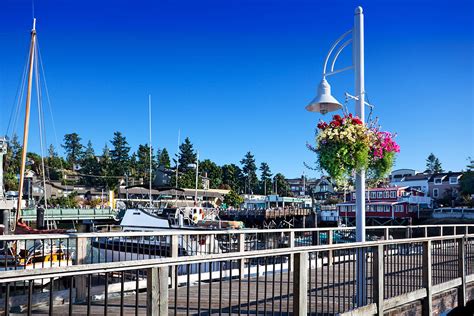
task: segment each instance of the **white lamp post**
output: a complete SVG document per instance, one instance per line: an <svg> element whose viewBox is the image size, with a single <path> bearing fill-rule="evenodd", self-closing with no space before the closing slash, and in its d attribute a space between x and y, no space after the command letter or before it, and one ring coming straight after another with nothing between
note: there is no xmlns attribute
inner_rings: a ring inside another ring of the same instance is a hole
<svg viewBox="0 0 474 316"><path fill-rule="evenodd" d="M364 122L365 121L364 108L365 102L364 65L364 30L363 11L361 7L357 7L354 16L354 24L353 29L346 32L333 44L325 60L322 76L322 80L318 88L318 92L316 98L305 108L309 111L323 114L341 109L342 106L331 94L330 86L326 80L326 77L354 68L355 84L355 100L356 104L355 111L356 115ZM365 170L356 174L356 181L355 185L356 193L356 241L360 242L364 242L366 237L365 228ZM366 304L365 285L365 267L363 254L358 253L357 292L357 300L358 306L362 306ZM335 63L339 55L351 42L352 48L353 65L342 69L334 70ZM327 71L328 62L334 51L334 57L331 65L330 72ZM352 37L343 42L342 41L352 32ZM335 48L342 43L335 52Z"/></svg>

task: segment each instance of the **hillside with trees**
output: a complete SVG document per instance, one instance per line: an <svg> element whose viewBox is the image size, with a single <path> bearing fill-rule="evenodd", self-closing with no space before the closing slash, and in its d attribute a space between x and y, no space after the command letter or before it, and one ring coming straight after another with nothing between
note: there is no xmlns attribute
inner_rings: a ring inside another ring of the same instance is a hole
<svg viewBox="0 0 474 316"><path fill-rule="evenodd" d="M289 185L282 174L278 173L274 176L267 162L257 163L255 157L250 151L245 154L238 164L232 162L220 165L209 159L203 159L197 164L198 153L188 136L179 147L179 152L171 159L167 148L150 148L149 144L139 144L137 150L133 151L126 138L120 131L116 131L108 142L97 153L91 140L84 142L80 135L76 133L65 134L61 146L64 154L61 156L52 144L43 158L36 153L28 152L28 158L27 169L32 170L39 179L43 177L42 159L45 165L44 171L46 180L59 181L64 184L80 184L92 187L99 187L110 190L115 189L119 183L126 184L147 184L150 178L150 163L152 167L152 180L156 175L157 170L168 172L171 178L169 186L174 187L176 183L176 173L178 177L177 183L179 188L194 188L196 180L196 166L199 170L198 179L198 188L203 188L203 183L207 184L209 189L227 189L239 194L268 194L277 193L281 195L290 195ZM18 177L21 158L21 146L16 135L9 141L8 152L4 160L4 173L5 189L14 191L18 189Z"/></svg>

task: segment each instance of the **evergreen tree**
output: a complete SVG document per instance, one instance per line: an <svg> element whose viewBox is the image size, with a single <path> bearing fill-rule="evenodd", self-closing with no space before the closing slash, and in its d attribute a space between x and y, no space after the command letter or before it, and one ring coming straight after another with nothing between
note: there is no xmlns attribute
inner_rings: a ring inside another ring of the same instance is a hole
<svg viewBox="0 0 474 316"><path fill-rule="evenodd" d="M81 178L81 183L88 186L95 186L100 185L102 181L98 177L101 171L101 167L99 162L95 154L91 141L89 140L85 151L83 157L81 167L81 174L85 174Z"/></svg>
<svg viewBox="0 0 474 316"><path fill-rule="evenodd" d="M279 173L277 173L274 178L274 181L275 193L279 195L280 196L290 196L291 194L290 187L283 174Z"/></svg>
<svg viewBox="0 0 474 316"><path fill-rule="evenodd" d="M114 171L113 175L119 177L124 176L129 170L129 154L130 148L127 141L126 142L126 137L122 135L122 133L117 131L114 134L113 140L111 142L113 148L110 152L111 161L113 165L113 171Z"/></svg>
<svg viewBox="0 0 474 316"><path fill-rule="evenodd" d="M195 170L193 169L188 169L188 170L184 172L180 172L178 180L178 188L189 188L187 189L195 188ZM198 188L202 188L201 182L202 181L198 180ZM175 179L176 178L172 177L171 185L175 184Z"/></svg>
<svg viewBox="0 0 474 316"><path fill-rule="evenodd" d="M84 157L89 157L94 156L95 158L95 152L93 148L92 142L89 140L87 144L87 146L84 152Z"/></svg>
<svg viewBox="0 0 474 316"><path fill-rule="evenodd" d="M443 172L442 166L438 158L432 153L427 157L426 162L426 166L427 168L425 172L433 174L434 173L439 173Z"/></svg>
<svg viewBox="0 0 474 316"><path fill-rule="evenodd" d="M139 145L139 147L137 151L137 172L139 177L144 179L144 183L148 183L149 179L150 159L150 148L148 144L144 144L146 145ZM153 161L151 162L152 166L152 170L156 169L155 162ZM152 153L152 158L153 156L153 149L151 149ZM153 179L153 174L152 177Z"/></svg>
<svg viewBox="0 0 474 316"><path fill-rule="evenodd" d="M207 158L206 160L201 161L199 165L199 171L201 175L203 175L207 173L207 177L209 180L209 188L211 189L215 189L219 188L222 183L222 168Z"/></svg>
<svg viewBox="0 0 474 316"><path fill-rule="evenodd" d="M114 188L117 184L117 179L113 177L113 170L111 157L109 148L108 148L107 144L105 144L100 161L100 166L101 184L104 186L109 189Z"/></svg>
<svg viewBox="0 0 474 316"><path fill-rule="evenodd" d="M4 186L6 191L14 191L18 190L18 181L17 176L20 172L21 156L21 146L19 142L16 134L14 134L12 138L8 143L7 153L4 157Z"/></svg>
<svg viewBox="0 0 474 316"><path fill-rule="evenodd" d="M166 168L170 168L171 166L170 157L168 152L166 148L163 148L163 150L159 151L157 155L157 164L158 166L162 166Z"/></svg>
<svg viewBox="0 0 474 316"><path fill-rule="evenodd" d="M467 159L469 163L468 164L466 167L467 169L467 171L474 171L474 159L473 159L470 157L467 158Z"/></svg>
<svg viewBox="0 0 474 316"><path fill-rule="evenodd" d="M273 190L271 190L272 183L272 179L271 181L272 174L269 167L267 163L263 162L262 162L259 169L261 173L261 177L260 181L261 187L261 193L265 195L266 195Z"/></svg>
<svg viewBox="0 0 474 316"><path fill-rule="evenodd" d="M467 171L463 173L462 177L460 179L460 183L461 193L466 196L466 200L470 200L468 198L474 194L474 160L469 157L468 160L469 162L467 166ZM471 197L471 205L473 201Z"/></svg>
<svg viewBox="0 0 474 316"><path fill-rule="evenodd" d="M242 188L243 178L241 168L234 164L227 164L223 166L222 167L222 184L225 185L229 186L230 188L236 192L243 192Z"/></svg>
<svg viewBox="0 0 474 316"><path fill-rule="evenodd" d="M66 134L64 137L64 144L61 146L64 148L66 155L66 159L68 163L70 168L71 168L75 167L73 166L79 163L83 155L83 146L81 143L81 139L77 133L69 133L71 134Z"/></svg>
<svg viewBox="0 0 474 316"><path fill-rule="evenodd" d="M49 148L48 149L48 157L51 158L57 157L58 155L53 144L50 144Z"/></svg>
<svg viewBox="0 0 474 316"><path fill-rule="evenodd" d="M242 165L242 170L245 177L245 193L250 193L252 194L258 191L258 179L256 173L257 168L255 162L254 156L250 153L252 152L247 152L247 153L244 157L240 162Z"/></svg>
<svg viewBox="0 0 474 316"><path fill-rule="evenodd" d="M48 152L48 156L45 160L46 174L47 178L51 180L59 180L62 178L62 174L64 166L67 164L62 157L59 157L59 156L55 149L52 143L49 147Z"/></svg>
<svg viewBox="0 0 474 316"><path fill-rule="evenodd" d="M178 169L180 172L184 172L188 170L189 170L189 164L194 164L196 163L197 155L193 148L193 146L188 137L186 137L185 141L179 146L178 165Z"/></svg>
<svg viewBox="0 0 474 316"><path fill-rule="evenodd" d="M140 177L138 169L139 169L138 164L138 162L137 153L135 152L130 155L129 163L128 176L134 178Z"/></svg>

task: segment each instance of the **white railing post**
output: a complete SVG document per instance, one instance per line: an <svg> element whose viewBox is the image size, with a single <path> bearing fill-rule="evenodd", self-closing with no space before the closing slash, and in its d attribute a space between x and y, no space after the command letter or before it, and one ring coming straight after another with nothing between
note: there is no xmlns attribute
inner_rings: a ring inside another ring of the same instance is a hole
<svg viewBox="0 0 474 316"><path fill-rule="evenodd" d="M245 233L241 232L240 231L239 238L239 255L244 255L245 249ZM239 274L239 278L242 279L243 279L245 271L245 259L240 259L239 262L240 267Z"/></svg>
<svg viewBox="0 0 474 316"><path fill-rule="evenodd" d="M432 246L431 239L423 243L422 268L422 280L423 286L426 290L426 296L423 300L422 312L424 316L432 316L432 265L431 248L431 244Z"/></svg>
<svg viewBox="0 0 474 316"><path fill-rule="evenodd" d="M290 231L289 240L289 248L291 249L295 248L295 234L294 230L292 230ZM288 266L289 272L292 270L293 270L294 259L294 255L290 253L289 258Z"/></svg>
<svg viewBox="0 0 474 316"><path fill-rule="evenodd" d="M374 260L373 258L374 264L374 281L373 286L374 296L374 300L377 306L377 315L382 316L384 315L384 256L384 245L377 245L374 254Z"/></svg>
<svg viewBox="0 0 474 316"><path fill-rule="evenodd" d="M83 237L77 237L76 240L76 252L75 265L81 265L86 263L87 249L87 243L88 239ZM87 276L76 276L76 301L80 302L87 300Z"/></svg>
<svg viewBox="0 0 474 316"><path fill-rule="evenodd" d="M389 230L389 228L387 227L385 228L384 229L384 238L385 240L389 240L390 235Z"/></svg>
<svg viewBox="0 0 474 316"><path fill-rule="evenodd" d="M333 232L334 231L330 230L328 232L328 245L332 245L333 243ZM328 252L328 265L332 265L333 263L333 252L334 251L330 250Z"/></svg>
<svg viewBox="0 0 474 316"><path fill-rule="evenodd" d="M293 284L293 315L307 315L307 308L308 286L307 280L308 270L308 253L304 252L294 254Z"/></svg>
<svg viewBox="0 0 474 316"><path fill-rule="evenodd" d="M424 237L428 237L428 228L426 225L424 228Z"/></svg>
<svg viewBox="0 0 474 316"><path fill-rule="evenodd" d="M458 289L458 306L465 306L465 305L467 301L466 282L466 265L465 267L466 252L465 243L466 245L466 240L464 237L459 239L458 248L458 274L460 278L461 276L461 284Z"/></svg>
<svg viewBox="0 0 474 316"><path fill-rule="evenodd" d="M179 254L179 236L177 235L172 235L171 238L171 254L170 252L171 258L178 258ZM177 276L175 267L171 266L170 269L171 269L170 273L171 279L171 288L174 288L175 286Z"/></svg>
<svg viewBox="0 0 474 316"><path fill-rule="evenodd" d="M147 269L147 300L146 304L147 310L147 316L168 315L168 267L161 267L159 268L151 268Z"/></svg>

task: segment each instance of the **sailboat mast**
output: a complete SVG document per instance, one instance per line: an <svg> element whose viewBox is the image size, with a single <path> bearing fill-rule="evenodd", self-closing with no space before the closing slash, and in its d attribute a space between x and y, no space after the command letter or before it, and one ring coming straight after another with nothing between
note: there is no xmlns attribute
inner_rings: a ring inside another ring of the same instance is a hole
<svg viewBox="0 0 474 316"><path fill-rule="evenodd" d="M151 94L149 94L149 142L150 143L149 150L149 191L150 207L152 207L152 133L151 106Z"/></svg>
<svg viewBox="0 0 474 316"><path fill-rule="evenodd" d="M31 97L33 69L36 41L36 19L33 19L33 27L31 31L31 40L29 56L29 62L28 79L27 88L26 105L24 125L23 143L22 152L22 157L20 169L20 179L18 193L18 198L16 218L16 223L19 220L21 213L22 196L24 183L24 177L26 162L27 149L29 128L30 112Z"/></svg>

